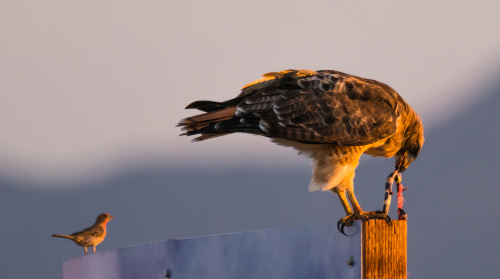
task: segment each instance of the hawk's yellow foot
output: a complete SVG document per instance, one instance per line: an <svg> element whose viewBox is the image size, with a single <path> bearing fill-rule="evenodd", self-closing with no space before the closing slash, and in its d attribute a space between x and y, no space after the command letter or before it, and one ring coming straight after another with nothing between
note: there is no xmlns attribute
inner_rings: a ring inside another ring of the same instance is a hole
<svg viewBox="0 0 500 279"><path fill-rule="evenodd" d="M346 216L338 221L337 226L339 231L343 234L347 236L349 236L344 232L344 228L347 227L352 226L353 222L356 220L360 220L379 219L386 220L391 223L391 219L388 215L381 211L376 211L366 212L362 211L360 212L355 212Z"/></svg>

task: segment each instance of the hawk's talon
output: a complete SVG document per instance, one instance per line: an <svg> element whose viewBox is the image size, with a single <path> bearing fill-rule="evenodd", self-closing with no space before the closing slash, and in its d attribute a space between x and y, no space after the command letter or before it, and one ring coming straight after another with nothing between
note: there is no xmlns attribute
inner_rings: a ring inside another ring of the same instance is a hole
<svg viewBox="0 0 500 279"><path fill-rule="evenodd" d="M353 223L356 219L357 221L355 214L351 214L343 218L338 221L337 226L338 229L343 235L348 236L344 231L344 229L347 225L347 227L352 226Z"/></svg>
<svg viewBox="0 0 500 279"><path fill-rule="evenodd" d="M366 221L372 219L377 219L386 220L390 225L392 224L392 220L389 215L387 215L381 211L376 210L378 211L366 212L354 213L346 216L338 221L337 225L338 231L347 236L349 236L344 232L344 228L347 227L352 226L353 222L356 220L361 220Z"/></svg>
<svg viewBox="0 0 500 279"><path fill-rule="evenodd" d="M349 236L344 232L345 224L344 225L341 221L343 220L341 219L340 219L337 224L337 227L339 231L340 232L346 236Z"/></svg>
<svg viewBox="0 0 500 279"><path fill-rule="evenodd" d="M386 219L385 219L389 225L390 226L392 226L392 220L390 216L388 215L386 215Z"/></svg>
<svg viewBox="0 0 500 279"><path fill-rule="evenodd" d="M337 223L337 227L340 232L343 232L343 229L345 225L342 221L344 218L340 219Z"/></svg>

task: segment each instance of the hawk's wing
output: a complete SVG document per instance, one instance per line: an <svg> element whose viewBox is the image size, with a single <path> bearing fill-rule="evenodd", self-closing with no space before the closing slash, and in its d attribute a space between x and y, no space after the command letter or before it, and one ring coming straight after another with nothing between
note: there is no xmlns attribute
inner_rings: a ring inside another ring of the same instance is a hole
<svg viewBox="0 0 500 279"><path fill-rule="evenodd" d="M237 106L235 116L239 118L240 123L252 123L259 117L259 128L270 137L308 143L336 143L340 145L366 145L388 137L396 132L398 112L397 106L398 96L393 89L384 84L373 80L365 79L334 71L287 70L281 72L265 74L263 79L254 82L244 87L238 97L243 99Z"/></svg>

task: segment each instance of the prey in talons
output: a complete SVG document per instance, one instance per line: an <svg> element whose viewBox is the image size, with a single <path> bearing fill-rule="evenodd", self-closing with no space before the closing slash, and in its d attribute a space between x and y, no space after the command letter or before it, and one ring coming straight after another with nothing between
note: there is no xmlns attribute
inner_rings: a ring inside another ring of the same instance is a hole
<svg viewBox="0 0 500 279"><path fill-rule="evenodd" d="M391 224L391 218L388 214L393 193L392 188L394 182L396 182L398 202L398 220L407 220L407 213L402 209L404 200L403 197L402 192L408 189L403 187L401 175L415 159L418 154L418 150L414 153L407 150L402 150L395 155L396 159L395 169L387 178L385 184L385 193L383 207L383 211L376 211L366 212L362 210L353 193L353 187L349 187L345 190L332 189L332 191L338 195L347 216L339 220L337 224L337 228L342 234L347 235L344 231L345 227L352 226L354 221L359 220L379 219L386 220ZM350 206L349 201L353 208L352 210Z"/></svg>

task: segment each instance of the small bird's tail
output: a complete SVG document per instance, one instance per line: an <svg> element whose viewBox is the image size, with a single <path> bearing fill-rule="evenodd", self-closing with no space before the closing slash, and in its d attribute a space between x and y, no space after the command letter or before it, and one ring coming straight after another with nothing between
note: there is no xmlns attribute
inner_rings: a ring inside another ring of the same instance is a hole
<svg viewBox="0 0 500 279"><path fill-rule="evenodd" d="M73 237L66 235L62 235L54 234L50 237L54 237L65 238L72 239Z"/></svg>

